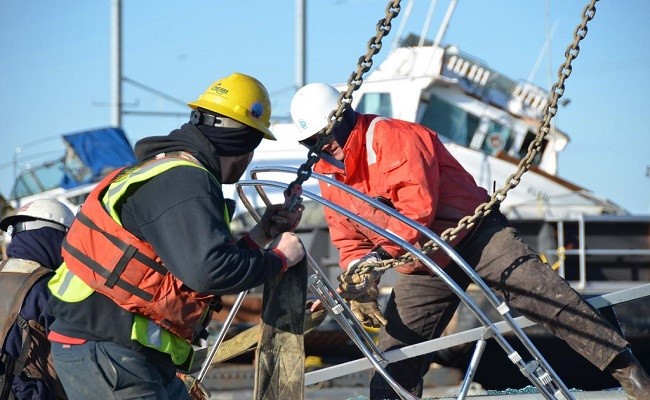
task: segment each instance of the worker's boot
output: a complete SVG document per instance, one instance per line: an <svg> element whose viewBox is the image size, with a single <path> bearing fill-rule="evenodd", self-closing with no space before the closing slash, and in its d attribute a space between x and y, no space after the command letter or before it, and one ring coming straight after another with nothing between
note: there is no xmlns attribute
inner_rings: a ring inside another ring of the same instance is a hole
<svg viewBox="0 0 650 400"><path fill-rule="evenodd" d="M629 400L650 400L650 378L639 362L629 349L618 355L609 365L607 369L611 373L613 377L619 381Z"/></svg>

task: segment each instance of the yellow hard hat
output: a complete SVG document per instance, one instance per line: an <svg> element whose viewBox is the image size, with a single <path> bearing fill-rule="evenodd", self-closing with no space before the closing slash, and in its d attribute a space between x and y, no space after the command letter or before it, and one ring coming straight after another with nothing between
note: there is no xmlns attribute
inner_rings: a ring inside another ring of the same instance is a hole
<svg viewBox="0 0 650 400"><path fill-rule="evenodd" d="M264 139L277 140L270 130L271 103L268 92L262 83L253 77L240 73L234 73L212 83L197 100L187 104L193 109L200 108L212 111L233 119L258 130L264 133Z"/></svg>

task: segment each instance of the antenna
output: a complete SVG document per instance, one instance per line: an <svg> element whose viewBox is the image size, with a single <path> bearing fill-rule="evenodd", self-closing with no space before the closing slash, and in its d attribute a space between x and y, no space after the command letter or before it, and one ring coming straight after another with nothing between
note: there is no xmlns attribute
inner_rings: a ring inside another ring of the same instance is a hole
<svg viewBox="0 0 650 400"><path fill-rule="evenodd" d="M295 33L296 37L295 46L295 50L296 54L295 59L295 90L297 90L304 86L306 81L306 36L306 29L305 25L306 17L306 0L296 0L295 4L296 8L295 18L296 20L296 29Z"/></svg>
<svg viewBox="0 0 650 400"><path fill-rule="evenodd" d="M419 47L423 46L424 43L430 26L432 17L434 10L435 7L437 3L437 0L432 0L426 17L422 32L419 39L418 46Z"/></svg>
<svg viewBox="0 0 650 400"><path fill-rule="evenodd" d="M111 101L110 105L111 109L111 124L117 127L121 127L122 117L122 90L121 86L122 76L122 70L121 53L122 41L121 0L111 0L111 7L112 20L111 33L111 62L112 66L111 73Z"/></svg>
<svg viewBox="0 0 650 400"><path fill-rule="evenodd" d="M528 77L527 81L532 83L532 81L536 74L542 59L548 48L551 42L552 37L558 25L558 20L556 20L552 28L546 36L545 41L535 62Z"/></svg>
<svg viewBox="0 0 650 400"><path fill-rule="evenodd" d="M404 11L400 24L391 44L390 53L396 48L398 44L404 28L407 21L411 12L413 6L414 0L409 0Z"/></svg>
<svg viewBox="0 0 650 400"><path fill-rule="evenodd" d="M437 34L433 44L434 47L438 47L443 38L446 32L453 13L457 4L457 0L452 0L448 7L440 28Z"/></svg>

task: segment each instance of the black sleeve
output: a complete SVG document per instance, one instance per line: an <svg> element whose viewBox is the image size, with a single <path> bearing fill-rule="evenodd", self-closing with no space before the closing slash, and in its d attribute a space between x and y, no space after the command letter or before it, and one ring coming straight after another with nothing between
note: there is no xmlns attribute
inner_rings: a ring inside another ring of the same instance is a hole
<svg viewBox="0 0 650 400"><path fill-rule="evenodd" d="M131 193L122 207L121 216L124 228L151 244L168 270L190 288L200 293L233 294L259 286L279 272L283 261L266 250L241 248L235 243L224 215L225 205L222 191L218 183L205 171L196 167L182 166L173 168L151 179Z"/></svg>

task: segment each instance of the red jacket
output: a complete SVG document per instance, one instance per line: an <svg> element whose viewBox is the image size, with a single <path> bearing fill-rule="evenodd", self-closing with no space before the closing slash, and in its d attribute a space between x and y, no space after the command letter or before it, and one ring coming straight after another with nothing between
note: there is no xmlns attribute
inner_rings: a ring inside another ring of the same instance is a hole
<svg viewBox="0 0 650 400"><path fill-rule="evenodd" d="M328 175L374 198L381 197L389 201L399 213L429 228L438 235L448 228L456 226L459 220L467 215L473 215L476 208L488 199L487 191L476 184L473 178L448 151L435 132L415 123L369 115L358 114L356 123L343 149L345 154L345 171L323 160L319 161L314 168L315 172ZM340 250L340 266L346 269L351 261L357 260L379 245L394 257L405 253L401 247L326 207L325 214L333 244ZM360 200L324 182L320 182L322 197L335 203L394 233L412 244L425 244L428 239L395 218L391 218ZM401 272L410 273L429 270L417 261L397 268ZM449 262L449 258L439 249L429 256L442 268ZM468 233L465 229L451 244L456 244Z"/></svg>

